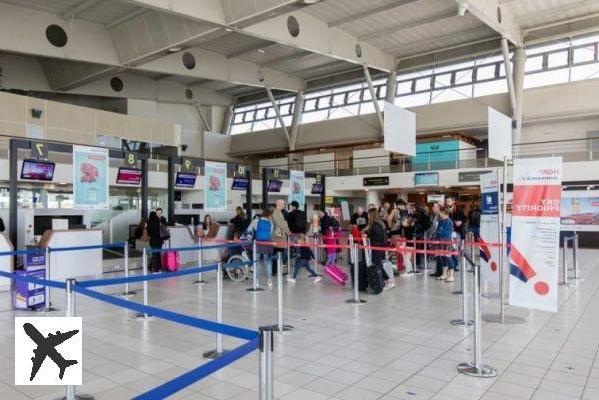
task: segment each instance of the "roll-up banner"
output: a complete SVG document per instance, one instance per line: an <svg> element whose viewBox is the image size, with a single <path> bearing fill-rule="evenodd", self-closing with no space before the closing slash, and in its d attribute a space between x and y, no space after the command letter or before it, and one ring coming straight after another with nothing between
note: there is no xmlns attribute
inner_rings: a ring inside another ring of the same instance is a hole
<svg viewBox="0 0 599 400"><path fill-rule="evenodd" d="M105 148L101 148L82 146L73 146L73 177L74 209L83 210L107 210L109 206L109 184L108 179L109 157L109 151Z"/></svg>
<svg viewBox="0 0 599 400"><path fill-rule="evenodd" d="M498 246L492 245L499 242L499 196L498 173L495 171L480 175L481 203L480 231L479 236L480 247L481 278L488 286L497 288L499 281L499 262L500 250Z"/></svg>
<svg viewBox="0 0 599 400"><path fill-rule="evenodd" d="M227 201L227 168L226 163L205 161L204 188L204 211L219 212L226 211Z"/></svg>
<svg viewBox="0 0 599 400"><path fill-rule="evenodd" d="M297 201L299 204L299 209L302 210L304 209L305 201L305 175L304 171L300 171L290 170L290 177L289 182L290 182L288 198L288 203L291 203L293 201Z"/></svg>
<svg viewBox="0 0 599 400"><path fill-rule="evenodd" d="M515 160L513 169L514 179L512 209L511 246L509 258L510 273L509 284L509 301L510 305L556 312L558 305L557 295L559 250L561 188L562 174L562 157L550 157L548 158L524 159Z"/></svg>

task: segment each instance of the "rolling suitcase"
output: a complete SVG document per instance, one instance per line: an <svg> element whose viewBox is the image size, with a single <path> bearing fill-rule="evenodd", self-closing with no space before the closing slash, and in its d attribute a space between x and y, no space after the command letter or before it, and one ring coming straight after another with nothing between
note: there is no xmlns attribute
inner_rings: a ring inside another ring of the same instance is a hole
<svg viewBox="0 0 599 400"><path fill-rule="evenodd" d="M344 286L347 279L347 274L339 266L333 265L329 265L324 268L326 274L336 283L340 285Z"/></svg>
<svg viewBox="0 0 599 400"><path fill-rule="evenodd" d="M164 271L170 272L174 272L179 270L180 266L180 262L179 253L176 251L166 251L161 254L162 267Z"/></svg>
<svg viewBox="0 0 599 400"><path fill-rule="evenodd" d="M369 267L368 266L367 271L368 285L370 289L371 294L375 294L375 295L379 294L383 291L384 285L384 279L382 267L379 265L373 265Z"/></svg>

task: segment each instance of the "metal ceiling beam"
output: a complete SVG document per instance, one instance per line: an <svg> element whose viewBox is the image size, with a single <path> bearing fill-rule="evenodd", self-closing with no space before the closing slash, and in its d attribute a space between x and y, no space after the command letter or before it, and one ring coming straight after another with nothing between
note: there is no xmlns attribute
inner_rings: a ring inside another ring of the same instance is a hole
<svg viewBox="0 0 599 400"><path fill-rule="evenodd" d="M105 26L75 18L69 21L69 41L63 48L51 46L43 35L39 35L39 27L53 24L64 25L64 21L57 15L4 3L0 3L0 51L29 55L39 57L94 64L107 69L114 68L116 74L120 69L137 70L153 73L178 75L198 79L218 80L260 87L269 86L281 89L296 91L304 87L304 80L279 71L262 67L257 64L243 60L229 60L222 54L200 49L189 50L197 59L196 67L190 70L183 65L180 53L163 55L151 61L138 66L131 66L120 61L114 44ZM89 78L94 79L99 72L95 69L90 76L79 75L71 82L62 82L61 87L73 89L78 84L88 82ZM21 40L13 40L17 36Z"/></svg>
<svg viewBox="0 0 599 400"><path fill-rule="evenodd" d="M232 53L228 54L227 53L227 58L236 58L247 54L256 52L259 50L264 50L275 44L271 43L261 43L261 44L253 46L249 48L242 49Z"/></svg>
<svg viewBox="0 0 599 400"><path fill-rule="evenodd" d="M278 120L282 130L287 140L288 145L290 146L291 144L291 137L289 132L281 115L279 106L275 99L273 94L271 88L267 86L266 89L269 98L274 109Z"/></svg>
<svg viewBox="0 0 599 400"><path fill-rule="evenodd" d="M106 24L106 28L109 29L120 24L128 21L148 11L148 10L144 8L140 8L137 10L135 10L112 21L110 23Z"/></svg>
<svg viewBox="0 0 599 400"><path fill-rule="evenodd" d="M382 112L380 108L374 87L373 83L368 67L364 66L363 68L365 77L371 97L371 100L374 106L375 112L380 126L381 134L384 130L384 121Z"/></svg>
<svg viewBox="0 0 599 400"><path fill-rule="evenodd" d="M408 43L409 46L414 47L418 47L432 43L436 43L448 37L445 33L445 35L441 35L432 37L419 41ZM481 33L484 27L477 27L461 31L455 32L454 35L467 35L473 33ZM397 60L400 60L408 58L415 57L422 53L418 53L413 55L412 54L404 56L398 57ZM492 40L492 38L482 38L475 41L479 42L483 42ZM405 46L397 46L390 49L392 51L400 50ZM443 49L447 49L447 47L437 49L431 52L437 52ZM463 46L462 44L457 46Z"/></svg>
<svg viewBox="0 0 599 400"><path fill-rule="evenodd" d="M82 0L73 6L64 11L61 15L62 19L74 18L79 16L82 13L97 5L99 0Z"/></svg>
<svg viewBox="0 0 599 400"><path fill-rule="evenodd" d="M504 37L517 47L521 47L523 42L521 28L515 18L507 7L501 7L499 0L453 0L461 7L466 7L468 11L486 25L493 29L502 37Z"/></svg>
<svg viewBox="0 0 599 400"><path fill-rule="evenodd" d="M381 13L415 3L420 0L400 0L383 6L370 9L359 14L349 16L332 21L327 24L331 27L335 27L349 23L375 15Z"/></svg>
<svg viewBox="0 0 599 400"><path fill-rule="evenodd" d="M387 35L394 34L412 29L417 28L424 25L432 24L443 21L448 19L459 18L457 11L453 10L451 11L438 14L431 17L426 18L418 20L408 23L403 23L399 25L395 25L391 27L379 30L363 36L359 37L359 40L368 41L376 38L382 36Z"/></svg>
<svg viewBox="0 0 599 400"><path fill-rule="evenodd" d="M294 60L312 55L314 53L307 51L302 51L297 53L286 56L285 56L260 64L264 67L268 67L276 64L283 63Z"/></svg>
<svg viewBox="0 0 599 400"><path fill-rule="evenodd" d="M303 74L310 73L314 71L324 70L347 64L343 61L334 61L332 62L331 62L319 65L301 69L293 71L294 74Z"/></svg>

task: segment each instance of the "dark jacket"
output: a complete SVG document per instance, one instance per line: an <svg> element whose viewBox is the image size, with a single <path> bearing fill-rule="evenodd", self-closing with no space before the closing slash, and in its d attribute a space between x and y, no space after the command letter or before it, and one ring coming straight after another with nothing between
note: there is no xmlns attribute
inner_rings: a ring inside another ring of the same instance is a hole
<svg viewBox="0 0 599 400"><path fill-rule="evenodd" d="M246 231L250 223L251 222L249 218L245 218L244 216L237 215L229 221L234 227L234 233L242 233Z"/></svg>
<svg viewBox="0 0 599 400"><path fill-rule="evenodd" d="M332 229L337 230L339 228L339 224L337 220L333 217L329 215L325 215L321 218L320 223L321 234L325 234L328 230L330 228L334 228Z"/></svg>
<svg viewBox="0 0 599 400"><path fill-rule="evenodd" d="M456 207L450 214L449 216L453 223L453 227L454 231L458 233L463 240L465 238L466 230L466 225L467 219L462 209ZM461 220L461 225L457 227L456 222Z"/></svg>
<svg viewBox="0 0 599 400"><path fill-rule="evenodd" d="M367 226L368 222L368 213L364 211L360 216L357 212L352 215L351 220L351 224L353 225L357 225L360 230L364 229Z"/></svg>
<svg viewBox="0 0 599 400"><path fill-rule="evenodd" d="M420 239L424 237L426 231L429 229L431 222L429 215L425 211L421 209L417 209L414 215L414 237Z"/></svg>
<svg viewBox="0 0 599 400"><path fill-rule="evenodd" d="M164 240L160 236L160 226L162 223L161 219L150 219L147 224L147 231L150 238L149 242L150 246L155 248L163 246Z"/></svg>
<svg viewBox="0 0 599 400"><path fill-rule="evenodd" d="M381 222L374 222L370 227L367 234L371 246L387 246L388 237L386 228L382 220ZM371 250L372 258L372 264L378 267L382 265L381 263L385 256L385 252L380 250Z"/></svg>
<svg viewBox="0 0 599 400"><path fill-rule="evenodd" d="M305 212L299 209L295 209L288 213L287 220L289 228L292 233L297 234L306 233L307 217Z"/></svg>

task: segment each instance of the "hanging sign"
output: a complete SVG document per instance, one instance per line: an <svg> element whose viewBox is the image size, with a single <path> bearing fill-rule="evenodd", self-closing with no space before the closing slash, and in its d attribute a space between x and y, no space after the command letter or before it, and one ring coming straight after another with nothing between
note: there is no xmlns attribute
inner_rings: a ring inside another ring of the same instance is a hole
<svg viewBox="0 0 599 400"><path fill-rule="evenodd" d="M73 178L74 208L80 210L107 210L109 206L109 190L108 177L109 155L108 149L83 146L73 146Z"/></svg>
<svg viewBox="0 0 599 400"><path fill-rule="evenodd" d="M305 201L305 175L304 171L299 171L291 170L289 180L290 184L288 198L288 203L291 203L293 201L297 201L299 204L299 209L302 210L304 209Z"/></svg>
<svg viewBox="0 0 599 400"><path fill-rule="evenodd" d="M498 193L499 189L497 172L490 172L480 175L481 205L480 228L479 237L480 247L481 277L482 281L493 287L497 287L499 280L499 261L500 251L499 247L487 244L494 244L499 242L499 198Z"/></svg>
<svg viewBox="0 0 599 400"><path fill-rule="evenodd" d="M205 161L204 188L204 210L214 212L226 211L227 199L227 187L226 183L227 175L227 170L226 163Z"/></svg>
<svg viewBox="0 0 599 400"><path fill-rule="evenodd" d="M545 158L515 160L513 169L514 179L511 230L511 245L509 259L510 272L509 283L509 301L511 305L556 312L558 304L557 292L558 274L562 167L562 157L549 157Z"/></svg>

